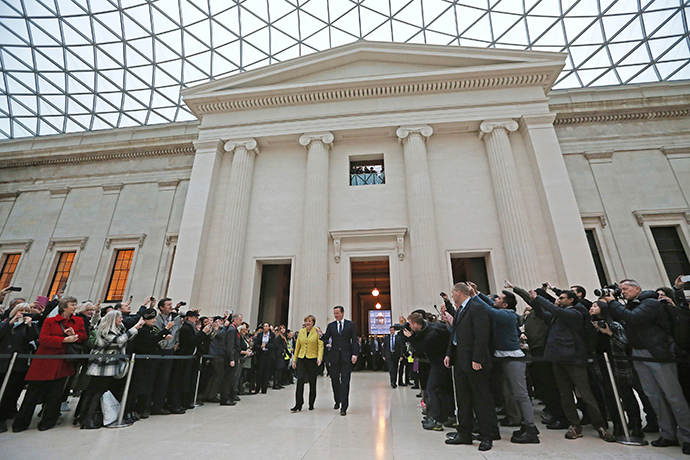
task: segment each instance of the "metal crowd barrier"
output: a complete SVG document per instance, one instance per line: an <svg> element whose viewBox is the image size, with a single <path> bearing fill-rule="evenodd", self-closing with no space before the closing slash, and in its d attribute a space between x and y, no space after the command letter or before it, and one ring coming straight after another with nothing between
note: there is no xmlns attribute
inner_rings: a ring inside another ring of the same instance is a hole
<svg viewBox="0 0 690 460"><path fill-rule="evenodd" d="M5 377L0 388L0 401L2 401L11 373L17 359L49 359L86 360L90 361L116 358L129 360L129 366L126 377L126 381L117 421L107 427L112 428L118 428L132 426L123 422L124 416L135 363L136 359L183 360L188 360L198 358L194 355L137 355L135 352L130 355L124 354L73 354L49 355L21 354L16 352L12 355L6 354L0 354L0 359L7 358L11 358ZM201 363L204 358L214 358L214 355L205 355L198 357L199 364L194 395L194 401L197 401L200 379Z"/></svg>

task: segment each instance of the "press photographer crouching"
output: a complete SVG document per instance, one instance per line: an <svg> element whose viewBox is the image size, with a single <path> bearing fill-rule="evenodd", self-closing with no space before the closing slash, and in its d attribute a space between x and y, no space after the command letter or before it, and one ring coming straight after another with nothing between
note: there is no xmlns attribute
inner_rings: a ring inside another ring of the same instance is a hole
<svg viewBox="0 0 690 460"><path fill-rule="evenodd" d="M452 372L450 368L445 367L443 362L450 337L450 331L446 324L426 321L421 312L414 312L408 316L408 323L402 328L402 332L416 354L425 356L430 361L430 371L426 387L427 395L427 418L423 423L424 430L443 431L443 426L453 427L457 425L455 418L455 404L453 394Z"/></svg>
<svg viewBox="0 0 690 460"><path fill-rule="evenodd" d="M622 297L628 303L624 305L608 291L599 299L605 303L601 311L609 314L613 319L624 322L628 339L633 348L633 357L652 358L659 360L669 360L674 358L672 347L673 342L670 335L671 328L668 315L658 299L658 293L654 291L643 291L636 280L627 279L620 282ZM657 414L661 433L661 437L650 444L656 447L664 447L678 445L680 439L683 443L683 454L690 454L690 409L683 395L683 391L679 382L676 364L672 362L661 363L657 362L635 361L634 365L640 378L644 390Z"/></svg>

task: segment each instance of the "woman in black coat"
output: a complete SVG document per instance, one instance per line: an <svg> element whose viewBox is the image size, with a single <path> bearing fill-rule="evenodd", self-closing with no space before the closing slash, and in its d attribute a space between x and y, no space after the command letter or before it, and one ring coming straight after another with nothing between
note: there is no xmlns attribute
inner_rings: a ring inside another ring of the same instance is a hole
<svg viewBox="0 0 690 460"><path fill-rule="evenodd" d="M285 355L287 351L287 340L285 334L285 326L281 326L277 328L275 340L276 345L274 353L274 381L272 389L284 389L283 383L285 380L285 375L287 371L287 367L288 361L285 360Z"/></svg>
<svg viewBox="0 0 690 460"><path fill-rule="evenodd" d="M20 303L12 309L8 318L0 324L0 354L27 354L34 351L31 342L39 338L39 332L36 323L29 314L31 309L28 303ZM6 420L14 418L17 412L17 402L24 387L24 379L29 367L27 358L16 360L11 372L4 395L0 404L0 433L7 431ZM10 359L0 359L0 382L4 381L9 368Z"/></svg>
<svg viewBox="0 0 690 460"><path fill-rule="evenodd" d="M257 334L254 339L253 344L254 353L256 357L258 366L257 381L257 386L263 394L267 393L269 375L274 358L274 351L276 347L275 334L270 331L270 327L268 323L264 323L262 331Z"/></svg>

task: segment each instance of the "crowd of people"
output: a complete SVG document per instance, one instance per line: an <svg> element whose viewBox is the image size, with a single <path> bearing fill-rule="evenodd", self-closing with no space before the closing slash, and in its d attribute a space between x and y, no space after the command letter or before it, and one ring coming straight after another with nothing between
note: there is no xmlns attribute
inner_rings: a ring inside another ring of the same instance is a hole
<svg viewBox="0 0 690 460"><path fill-rule="evenodd" d="M131 308L132 300L102 307L88 301L79 303L76 298L59 293L49 302L45 297L30 304L23 298L14 298L3 312L0 324L0 355L0 383L9 375L0 406L0 433L8 430L7 421L13 419L12 432L22 432L30 426L37 405L42 404L38 431L52 429L61 420L61 412L69 411L68 397L79 397L72 422L84 429L96 429L113 422L104 420L102 397L108 391L124 408L123 423L130 424L153 415L183 414L205 402L234 407L240 400L240 395L265 394L269 387L277 391L293 383L295 370L291 365L295 343L294 333L282 325L274 327L266 323L253 332L241 315L228 312L224 316L206 317L193 308L181 313L184 301L174 306L171 299L147 298L135 313ZM131 374L131 384L125 401L125 385L132 354L135 358ZM0 291L0 304L8 292L7 288ZM10 359L14 353L33 356ZM18 402L24 388L26 392L18 409ZM69 359L57 357L59 355L73 356Z"/></svg>
<svg viewBox="0 0 690 460"><path fill-rule="evenodd" d="M37 405L42 404L38 429L43 432L56 426L69 396L80 396L72 421L85 429L95 429L113 422L104 420L103 397L108 391L121 405L126 425L156 415L182 414L205 402L234 407L242 395L263 394L296 383L294 413L303 410L305 385L309 385L308 410L314 410L317 377L325 370L331 379L335 409L347 415L352 370L387 370L392 388L409 385L420 390L423 430L440 431L450 427L445 444L471 444L478 439L481 452L491 449L500 436L499 426L516 427L509 441L521 444L538 444L540 432L534 407L537 400L544 406L540 417L547 430L565 430L564 438L571 440L583 437L583 425L591 424L600 438L608 442L622 440L646 446L645 434L661 433L651 444L656 447L681 446L683 454L690 454L690 372L689 301L685 298L683 276L672 286L644 292L638 282L629 279L595 292L598 301L588 301L586 289L577 285L563 291L547 283L529 291L505 281L505 289L494 295L484 294L471 281L456 283L437 315L418 309L390 328L390 335L358 337L354 322L344 319L344 307L333 308L334 321L321 330L314 315L308 315L297 334L282 325L262 324L253 332L241 315L228 312L223 316L205 317L195 308L181 313L184 302L148 297L135 313L129 301L102 307L60 293L51 301L43 297L30 304L21 298L14 298L2 315L0 334L0 381L8 381L0 405L0 432L8 430L6 422L13 418L12 431L19 432L29 428ZM31 354L31 358L9 359L13 353ZM126 374L131 373L129 392L125 392ZM524 312L518 315L519 298L525 302ZM0 304L9 291L0 290Z"/></svg>
<svg viewBox="0 0 690 460"><path fill-rule="evenodd" d="M388 338L393 351L395 334L410 345L414 366L413 378L421 387L424 404L422 428L441 432L447 427L456 429L447 435L446 444L471 444L478 439L481 452L491 449L495 440L501 439L499 426L519 427L509 439L514 443L535 444L540 442L533 401L538 400L544 405L541 418L547 429L565 430L565 438L571 440L583 437L582 425L591 424L600 438L608 442L621 441L646 446L645 433L660 433L660 437L650 443L655 447L681 446L683 454L690 454L690 361L690 308L684 294L682 277L678 277L673 286L645 292L636 281L629 279L595 292L599 300L590 301L584 288L577 285L563 291L545 282L541 287L528 291L506 281L505 289L497 295L484 295L473 282L455 283L450 297L443 292L444 304L437 316L423 310L412 312ZM519 297L526 302L523 315L516 313ZM506 415L499 420L497 414Z"/></svg>

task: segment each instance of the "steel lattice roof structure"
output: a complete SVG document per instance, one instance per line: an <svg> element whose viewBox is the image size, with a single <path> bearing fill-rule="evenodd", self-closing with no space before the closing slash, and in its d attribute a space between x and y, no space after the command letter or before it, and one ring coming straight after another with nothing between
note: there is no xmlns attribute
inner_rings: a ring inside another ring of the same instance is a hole
<svg viewBox="0 0 690 460"><path fill-rule="evenodd" d="M182 88L359 40L556 51L568 52L567 63L553 88L560 89L690 79L690 37L688 31L690 0L171 0L0 0L0 139L16 138L191 120L195 119L179 96Z"/></svg>

